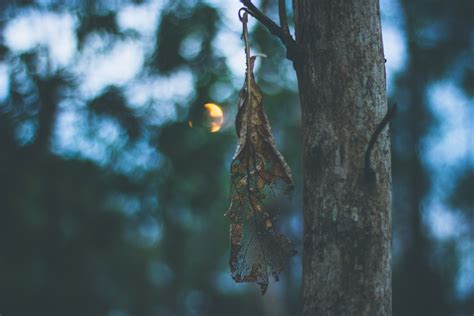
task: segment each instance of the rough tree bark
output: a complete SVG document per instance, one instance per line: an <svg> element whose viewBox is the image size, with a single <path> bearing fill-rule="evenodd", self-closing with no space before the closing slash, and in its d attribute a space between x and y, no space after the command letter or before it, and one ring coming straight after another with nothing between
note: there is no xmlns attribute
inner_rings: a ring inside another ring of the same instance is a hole
<svg viewBox="0 0 474 316"><path fill-rule="evenodd" d="M391 315L391 168L389 135L386 128L378 138L371 156L372 166L376 176L373 182L364 175L364 156L371 136L387 110L384 57L382 42L379 4L378 0L295 0L294 4L296 17L296 41L302 45L303 53L301 67L296 66L300 94L304 140L304 236L303 273L303 315Z"/></svg>
<svg viewBox="0 0 474 316"><path fill-rule="evenodd" d="M388 115L383 119L387 107L384 57L381 32L379 0L292 0L296 25L296 42L288 32L284 0L279 0L280 26L273 22L255 7L250 0L241 0L249 12L286 46L288 59L293 61L297 74L302 113L302 120L304 143L303 161L304 167L304 242L303 265L303 316L350 315L391 315L391 168L389 135L386 129L379 135L380 127L387 122ZM374 144L373 151L366 151Z"/></svg>

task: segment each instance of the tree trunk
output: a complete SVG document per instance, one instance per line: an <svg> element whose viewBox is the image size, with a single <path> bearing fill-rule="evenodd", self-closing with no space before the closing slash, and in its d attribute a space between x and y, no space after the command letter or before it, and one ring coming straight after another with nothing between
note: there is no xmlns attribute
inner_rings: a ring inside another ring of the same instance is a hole
<svg viewBox="0 0 474 316"><path fill-rule="evenodd" d="M384 58L382 45L379 4L377 0L294 0L298 43L303 45L304 54L302 68L297 67L297 71L301 103L304 140L304 221L303 286L303 315L391 315L391 179L390 142L387 130L381 133L372 152L372 166L376 176L374 182L364 176L364 157L370 138L387 110Z"/></svg>

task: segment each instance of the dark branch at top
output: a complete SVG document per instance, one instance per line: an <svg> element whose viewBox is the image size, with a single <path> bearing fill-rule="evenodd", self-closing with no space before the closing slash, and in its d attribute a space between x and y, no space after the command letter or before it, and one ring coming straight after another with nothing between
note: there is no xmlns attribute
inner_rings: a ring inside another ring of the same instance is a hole
<svg viewBox="0 0 474 316"><path fill-rule="evenodd" d="M289 29L286 10L285 0L279 0L279 5L278 3L279 9L279 13L280 25L284 33L290 34Z"/></svg>
<svg viewBox="0 0 474 316"><path fill-rule="evenodd" d="M271 33L279 38L285 46L287 50L286 57L290 60L296 65L299 61L301 56L302 50L297 42L293 38L289 32L287 24L286 13L286 7L284 10L284 2L281 6L281 0L279 8L282 27L278 26L277 24L264 14L249 0L240 0L247 9L249 14L250 14L267 28Z"/></svg>

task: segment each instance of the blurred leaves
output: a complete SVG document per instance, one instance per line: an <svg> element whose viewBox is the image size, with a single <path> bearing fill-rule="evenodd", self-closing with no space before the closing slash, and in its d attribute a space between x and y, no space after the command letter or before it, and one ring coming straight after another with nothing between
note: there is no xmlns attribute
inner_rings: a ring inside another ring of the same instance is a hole
<svg viewBox="0 0 474 316"><path fill-rule="evenodd" d="M469 0L458 1L454 6L444 1L440 0L433 1L429 0L423 0L421 1L410 1L404 4L406 9L409 27L412 28L413 36L409 37L409 45L416 47L424 58L417 59L418 67L423 68L427 77L431 79L436 79L452 70L454 65L459 64L464 65L469 59L469 55L465 53L471 49L471 39L474 34L474 19L472 19L472 12L474 12L474 2Z"/></svg>
<svg viewBox="0 0 474 316"><path fill-rule="evenodd" d="M472 97L474 97L474 67L469 67L471 68L467 68L464 73L462 79L462 86L466 93Z"/></svg>
<svg viewBox="0 0 474 316"><path fill-rule="evenodd" d="M474 2L467 0L454 2L424 0L420 1L400 0L404 16L406 38L409 61L404 72L399 74L393 99L403 105L392 124L393 156L394 205L393 220L394 232L393 311L394 315L411 315L426 314L443 316L448 315L466 314L472 309L461 303L457 297L458 282L454 276L461 277L460 262L467 259L461 250L466 239L461 238L442 242L436 235L436 227L430 227L427 217L435 216L427 205L438 207L460 220L463 216L455 216L454 211L444 204L443 188L450 177L443 179L442 183L437 183L440 173L449 174L455 170L430 170L423 149L423 142L430 132L440 132L438 122L434 120L433 111L429 92L433 84L442 81L449 81L459 84L467 68L472 64L472 36L474 32L474 21L470 16L474 9ZM450 231L448 224L440 226ZM461 170L468 166L461 162ZM447 102L447 100L435 100L434 102Z"/></svg>
<svg viewBox="0 0 474 316"><path fill-rule="evenodd" d="M156 46L157 50L151 61L151 66L159 71L163 73L169 73L185 63L188 59L191 62L196 62L205 58L210 54L211 45L211 41L215 36L219 19L217 11L212 7L203 4L199 4L194 7L187 6L184 1L176 1L173 6L173 10L168 10L164 11L158 31ZM189 45L182 45L185 44L187 39Z"/></svg>
<svg viewBox="0 0 474 316"><path fill-rule="evenodd" d="M8 49L4 44L0 43L0 60L3 60L6 56L9 51Z"/></svg>
<svg viewBox="0 0 474 316"><path fill-rule="evenodd" d="M82 17L80 25L77 31L77 37L80 47L83 47L84 41L88 34L95 32L112 34L115 35L121 35L116 20L116 16L115 12L108 12L103 14L99 14L90 12L86 12Z"/></svg>
<svg viewBox="0 0 474 316"><path fill-rule="evenodd" d="M450 204L456 208L462 209L466 211L471 213L471 216L473 216L472 212L474 208L474 169L471 167L464 172L458 180L449 200Z"/></svg>
<svg viewBox="0 0 474 316"><path fill-rule="evenodd" d="M109 117L115 119L120 124L131 140L137 140L141 134L141 129L140 127L141 121L135 114L133 110L128 107L128 103L126 99L123 95L122 90L114 86L110 86L102 94L93 99L89 103L89 107L92 113L101 116Z"/></svg>
<svg viewBox="0 0 474 316"><path fill-rule="evenodd" d="M49 77L43 78L35 75L34 79L36 83L38 96L38 103L40 107L38 115L38 126L39 126L35 141L35 144L43 148L47 146L51 138L51 137L57 116L58 106L64 95L62 95L73 82L63 73L58 73Z"/></svg>

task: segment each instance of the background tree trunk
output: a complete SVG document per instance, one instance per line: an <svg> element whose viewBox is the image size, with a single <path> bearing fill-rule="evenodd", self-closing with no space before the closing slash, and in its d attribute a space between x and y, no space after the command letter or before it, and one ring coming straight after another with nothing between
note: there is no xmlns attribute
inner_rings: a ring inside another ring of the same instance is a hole
<svg viewBox="0 0 474 316"><path fill-rule="evenodd" d="M379 137L372 153L372 165L377 177L372 186L364 176L364 155L371 136L387 110L384 57L382 44L379 3L375 0L301 0L294 2L296 14L297 40L303 45L304 53L303 67L297 70L302 110L304 145L304 202L303 315L391 315L391 176L390 143L387 128Z"/></svg>

